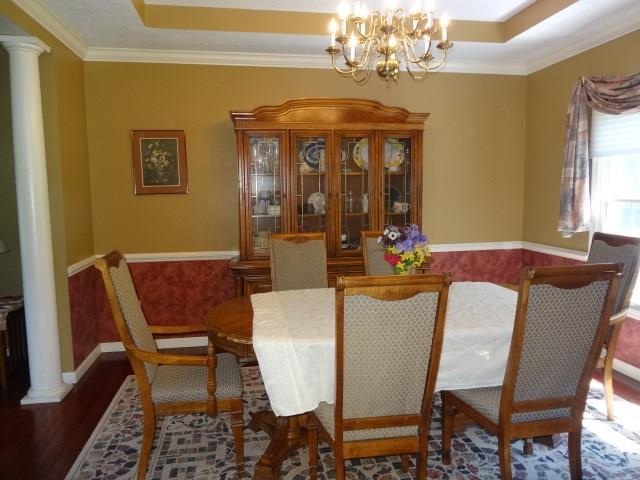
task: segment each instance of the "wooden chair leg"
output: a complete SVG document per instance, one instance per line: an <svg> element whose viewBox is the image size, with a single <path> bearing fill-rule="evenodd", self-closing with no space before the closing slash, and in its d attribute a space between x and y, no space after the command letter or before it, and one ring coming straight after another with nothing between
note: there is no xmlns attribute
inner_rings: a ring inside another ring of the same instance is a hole
<svg viewBox="0 0 640 480"><path fill-rule="evenodd" d="M417 452L416 456L416 460L417 480L426 480L428 451L426 449L421 449L421 451Z"/></svg>
<svg viewBox="0 0 640 480"><path fill-rule="evenodd" d="M449 396L447 392L442 392L442 410L441 414L442 430L442 447L441 445L442 459L443 463L447 465L451 463L451 458L450 454L454 419L457 412L455 408L449 404Z"/></svg>
<svg viewBox="0 0 640 480"><path fill-rule="evenodd" d="M309 474L311 480L316 480L317 478L318 445L318 427L314 420L310 418L307 425L307 432L309 460Z"/></svg>
<svg viewBox="0 0 640 480"><path fill-rule="evenodd" d="M498 434L498 450L499 460L501 475L502 480L512 480L512 473L510 455L510 444L509 437L504 434Z"/></svg>
<svg viewBox="0 0 640 480"><path fill-rule="evenodd" d="M241 399L234 399L232 404L231 417L231 421L236 450L236 463L239 471L244 470L244 435L243 412L243 408Z"/></svg>
<svg viewBox="0 0 640 480"><path fill-rule="evenodd" d="M570 467L571 479L574 480L578 480L582 478L581 453L581 424L579 424L573 432L569 432L568 437L568 450Z"/></svg>
<svg viewBox="0 0 640 480"><path fill-rule="evenodd" d="M137 476L137 480L144 480L146 477L146 472L153 443L154 435L156 424L156 419L153 411L149 412L144 412L143 429L143 438L139 461Z"/></svg>
<svg viewBox="0 0 640 480"><path fill-rule="evenodd" d="M345 480L345 469L344 458L343 453L340 448L336 445L335 458L336 480Z"/></svg>
<svg viewBox="0 0 640 480"><path fill-rule="evenodd" d="M603 380L604 394L606 403L607 413L607 419L610 421L614 421L613 404L614 395L613 390L612 375L613 365L613 353L607 352L607 357L605 363L603 374ZM611 355L611 358L608 356Z"/></svg>
<svg viewBox="0 0 640 480"><path fill-rule="evenodd" d="M527 438L523 440L523 453L526 457L527 456L533 455L533 439L531 438Z"/></svg>
<svg viewBox="0 0 640 480"><path fill-rule="evenodd" d="M404 474L409 472L410 464L410 456L408 455L401 455L401 470Z"/></svg>

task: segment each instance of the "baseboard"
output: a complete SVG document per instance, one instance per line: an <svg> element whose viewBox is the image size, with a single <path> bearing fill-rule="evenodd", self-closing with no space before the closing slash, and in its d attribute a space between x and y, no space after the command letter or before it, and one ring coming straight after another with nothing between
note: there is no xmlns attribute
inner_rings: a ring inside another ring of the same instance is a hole
<svg viewBox="0 0 640 480"><path fill-rule="evenodd" d="M198 336L196 337L183 337L159 339L156 341L158 348L181 348L205 346L207 345L207 336ZM122 342L106 342L100 344L101 350L102 353L113 352L120 352L125 350Z"/></svg>
<svg viewBox="0 0 640 480"><path fill-rule="evenodd" d="M101 348L101 344L98 344L87 356L75 370L71 372L64 372L62 373L64 383L73 384L77 383L91 366L99 357L102 352Z"/></svg>
<svg viewBox="0 0 640 480"><path fill-rule="evenodd" d="M640 382L640 368L622 361L614 358L613 369L618 372L636 381Z"/></svg>

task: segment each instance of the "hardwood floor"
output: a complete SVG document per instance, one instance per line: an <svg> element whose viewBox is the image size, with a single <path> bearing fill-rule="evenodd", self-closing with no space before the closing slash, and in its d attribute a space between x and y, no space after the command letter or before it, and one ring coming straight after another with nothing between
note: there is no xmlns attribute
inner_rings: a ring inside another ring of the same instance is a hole
<svg viewBox="0 0 640 480"><path fill-rule="evenodd" d="M0 479L40 479L52 480L63 479L91 434L125 377L133 372L124 353L104 353L60 404L20 406L20 399L27 393L28 381L25 373L16 372L10 379L10 390L0 392ZM614 389L617 395L640 405L640 384L620 375L614 379ZM203 353L192 349L178 349L179 353Z"/></svg>
<svg viewBox="0 0 640 480"><path fill-rule="evenodd" d="M129 363L124 353L104 353L94 364L86 374L61 403L24 406L20 406L20 400L28 391L28 381L26 372L17 372L11 377L10 390L2 392L0 402L0 479L63 479L79 453L126 376L132 373Z"/></svg>

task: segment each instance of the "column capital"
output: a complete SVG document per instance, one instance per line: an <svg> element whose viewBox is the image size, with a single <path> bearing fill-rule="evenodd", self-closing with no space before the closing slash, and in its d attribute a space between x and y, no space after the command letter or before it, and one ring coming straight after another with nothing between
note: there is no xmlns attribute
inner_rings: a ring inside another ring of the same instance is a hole
<svg viewBox="0 0 640 480"><path fill-rule="evenodd" d="M8 52L23 51L39 55L45 52L50 53L50 47L36 37L31 36L9 35L0 35L0 42Z"/></svg>

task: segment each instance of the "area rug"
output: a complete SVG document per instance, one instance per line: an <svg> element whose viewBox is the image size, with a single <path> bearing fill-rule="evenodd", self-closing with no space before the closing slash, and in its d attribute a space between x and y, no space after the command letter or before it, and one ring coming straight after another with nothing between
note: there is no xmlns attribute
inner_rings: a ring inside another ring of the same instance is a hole
<svg viewBox="0 0 640 480"><path fill-rule="evenodd" d="M203 414L191 414L159 418L147 477L154 480L175 479L226 479L252 478L256 463L268 444L267 434L245 430L245 472L241 476L236 473L234 442L227 413L212 419ZM640 479L640 407L616 397L616 422L607 422L601 384L592 382L583 424L583 479ZM66 479L128 479L134 477L142 436L142 414L134 376L129 376L125 381L68 474ZM438 406L436 403L429 445L428 478L470 480L500 478L496 438L479 427L469 427L464 433L454 434L451 466L442 465L439 454L441 437ZM536 444L532 456L522 456L522 442L512 443L512 468L515 479L570 479L566 435L557 435L555 449ZM355 480L373 479L386 480L415 478L415 461L408 474L401 473L399 457L391 456L350 461L346 462L347 478ZM248 413L270 407L257 366L242 367L244 387L245 425L249 422ZM282 479L295 480L308 478L308 453L305 447L283 463ZM320 443L319 479L335 479L334 457L329 447Z"/></svg>

